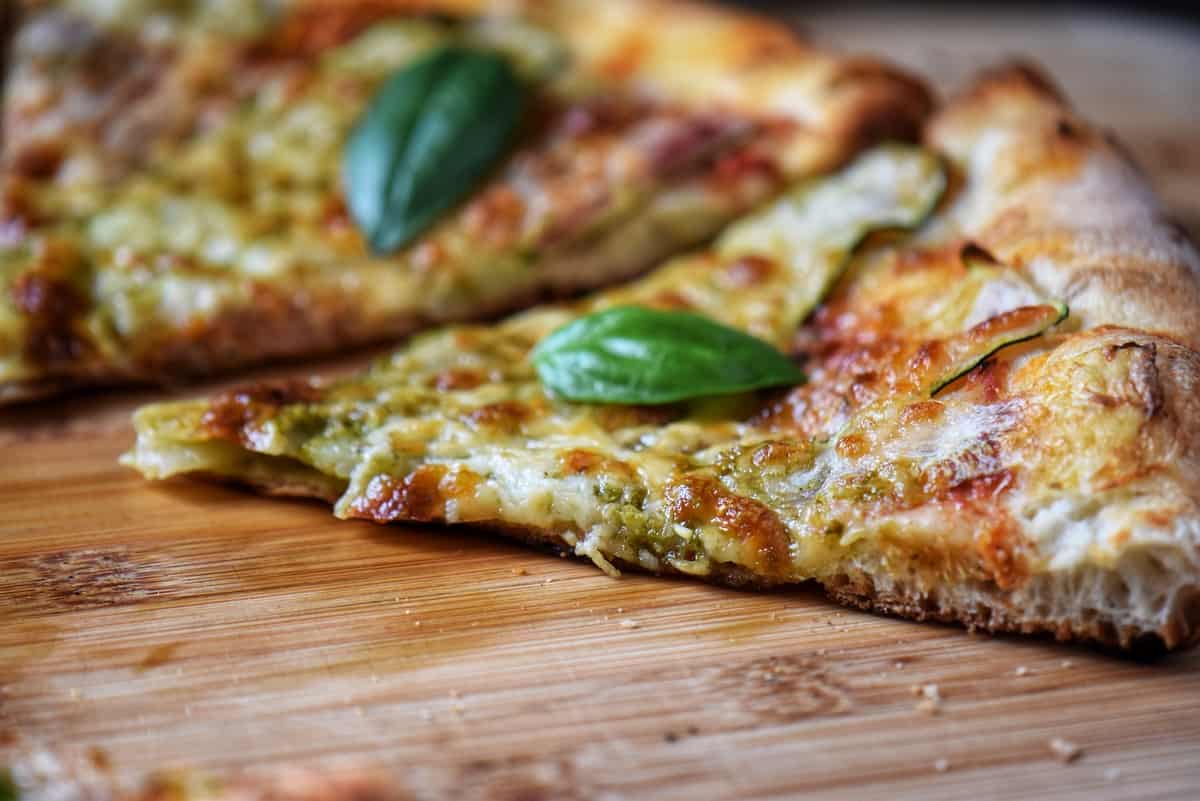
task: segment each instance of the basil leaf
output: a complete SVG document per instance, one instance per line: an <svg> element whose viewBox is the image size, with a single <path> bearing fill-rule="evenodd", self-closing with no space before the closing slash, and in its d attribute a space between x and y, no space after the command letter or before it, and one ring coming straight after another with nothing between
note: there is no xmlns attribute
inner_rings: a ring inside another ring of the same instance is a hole
<svg viewBox="0 0 1200 801"><path fill-rule="evenodd" d="M507 151L516 133L525 99L523 85L509 62L499 54L457 46L443 46L394 74L383 85L350 136L344 152L343 173L349 211L377 254L387 254L408 244L469 193Z"/></svg>
<svg viewBox="0 0 1200 801"><path fill-rule="evenodd" d="M654 310L626 305L591 314L567 324L540 341L531 356L542 382L557 395L572 401L623 404L659 404L706 396L731 394L766 387L801 383L805 377L798 367L768 343L695 314Z"/></svg>

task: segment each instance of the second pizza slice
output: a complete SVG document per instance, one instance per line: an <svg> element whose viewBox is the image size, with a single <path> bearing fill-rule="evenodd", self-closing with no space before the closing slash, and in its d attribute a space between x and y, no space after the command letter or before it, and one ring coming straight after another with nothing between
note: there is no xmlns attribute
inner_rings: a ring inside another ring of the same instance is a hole
<svg viewBox="0 0 1200 801"><path fill-rule="evenodd" d="M271 4L39 4L28 9L16 34L4 108L5 143L0 165L0 403L90 385L174 379L397 337L437 322L485 317L553 295L614 283L710 236L796 178L834 166L879 136L913 137L930 104L920 85L876 63L838 58L808 48L777 27L729 12L684 4L555 2L522 4L373 2Z"/></svg>

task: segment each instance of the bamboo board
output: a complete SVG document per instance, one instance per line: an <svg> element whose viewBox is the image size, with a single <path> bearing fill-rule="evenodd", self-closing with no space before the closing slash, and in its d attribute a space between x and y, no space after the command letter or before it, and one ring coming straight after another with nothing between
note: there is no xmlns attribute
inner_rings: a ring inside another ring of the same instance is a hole
<svg viewBox="0 0 1200 801"><path fill-rule="evenodd" d="M1200 797L1200 652L1143 665L1049 642L973 637L953 628L914 624L837 609L812 590L751 594L635 575L612 581L588 565L530 551L481 532L337 522L318 504L263 500L230 488L188 483L149 487L114 461L131 442L127 412L154 393L108 393L0 413L0 757L135 787L151 772L179 766L222 771L300 764L328 768L381 764L391 772L399 797L501 799L852 797L856 799L1192 799ZM901 16L821 16L801 21L822 39L887 53L953 86L978 66L1022 50L1047 63L1086 114L1114 126L1145 164L1186 226L1200 229L1200 33L1092 16L1065 18L1024 11L1024 16L970 17L943 11ZM1049 746L1056 737L1082 750L1070 763ZM936 704L912 690L935 685ZM330 371L328 363L292 371Z"/></svg>

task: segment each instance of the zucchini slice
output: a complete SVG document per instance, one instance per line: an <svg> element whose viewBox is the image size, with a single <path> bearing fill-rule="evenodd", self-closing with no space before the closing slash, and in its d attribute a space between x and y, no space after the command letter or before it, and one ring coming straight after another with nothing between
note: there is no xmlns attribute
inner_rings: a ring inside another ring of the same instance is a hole
<svg viewBox="0 0 1200 801"><path fill-rule="evenodd" d="M1003 348L1038 336L1068 317L1069 311L1067 304L1057 301L1021 307L1001 313L978 324L961 334L943 341L943 347L938 369L929 391L932 396Z"/></svg>
<svg viewBox="0 0 1200 801"><path fill-rule="evenodd" d="M912 145L885 144L868 151L841 172L807 181L761 212L731 227L720 239L716 248L723 258L764 256L786 266L793 276L788 304L791 317L798 326L824 301L848 267L856 248L872 233L884 231L911 231L919 227L933 212L946 190L948 179L943 161L933 152Z"/></svg>

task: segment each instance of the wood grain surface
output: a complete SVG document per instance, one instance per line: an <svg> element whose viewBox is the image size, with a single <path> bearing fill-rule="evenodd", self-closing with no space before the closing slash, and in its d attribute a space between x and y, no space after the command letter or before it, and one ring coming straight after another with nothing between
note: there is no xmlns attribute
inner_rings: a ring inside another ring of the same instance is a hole
<svg viewBox="0 0 1200 801"><path fill-rule="evenodd" d="M74 781L45 784L62 799L100 795L107 782L134 789L152 772L184 767L216 771L267 771L284 764L330 771L381 765L399 798L528 799L728 799L785 797L879 799L1200 799L1200 652L1145 665L1045 641L975 637L953 628L908 623L839 609L811 590L751 594L635 575L612 581L591 566L518 547L484 532L337 522L318 504L264 500L231 488L184 482L150 487L114 461L130 443L129 409L163 392L108 393L0 412L0 754L25 780L35 774ZM1048 65L1085 113L1115 128L1128 141L1184 222L1200 231L1200 35L1131 19L1033 14L975 17L944 12L813 16L800 21L816 35L853 48L886 52L952 88L978 67L1022 51ZM290 369L329 372L328 364Z"/></svg>

